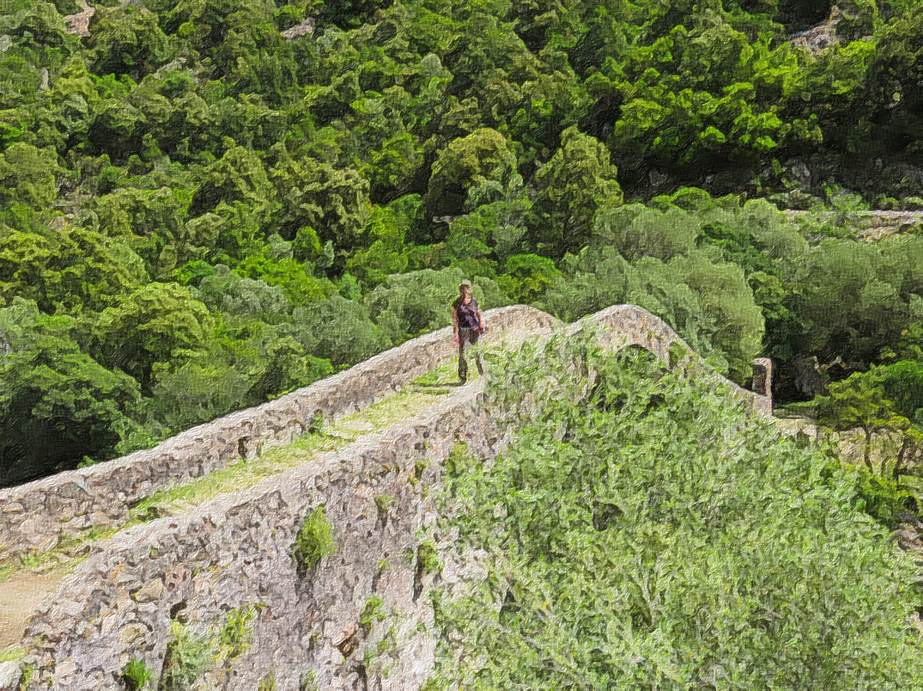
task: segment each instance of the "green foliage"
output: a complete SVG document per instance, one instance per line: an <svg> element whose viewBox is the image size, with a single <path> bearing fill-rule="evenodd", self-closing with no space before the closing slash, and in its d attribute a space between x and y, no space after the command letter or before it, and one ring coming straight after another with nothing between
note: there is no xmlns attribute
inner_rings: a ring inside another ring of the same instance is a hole
<svg viewBox="0 0 923 691"><path fill-rule="evenodd" d="M313 276L306 265L290 257L277 258L270 256L265 247L260 254L252 254L244 259L234 270L239 274L247 278L258 279L270 285L281 287L288 301L293 305L305 305L334 295L337 289L330 281Z"/></svg>
<svg viewBox="0 0 923 691"><path fill-rule="evenodd" d="M534 181L536 192L530 225L530 232L537 249L558 258L567 252L576 252L590 240L594 218L598 209L605 205L614 206L621 204L623 198L621 189L616 179L617 168L610 160L610 152L597 140L572 127L562 133L560 147L551 159L537 170Z"/></svg>
<svg viewBox="0 0 923 691"><path fill-rule="evenodd" d="M384 620L386 616L382 609L384 604L382 598L377 595L371 595L366 601L360 614L359 622L361 627L366 631L370 630L374 623Z"/></svg>
<svg viewBox="0 0 923 691"><path fill-rule="evenodd" d="M268 324L273 324L285 321L292 311L283 289L277 285L270 285L263 280L242 277L223 265L218 265L199 281L195 295L213 312L220 312L231 317L260 320Z"/></svg>
<svg viewBox="0 0 923 691"><path fill-rule="evenodd" d="M701 253L693 253L673 260L668 265L674 276L696 294L704 315L715 327L709 334L709 342L724 354L728 362L728 375L741 383L749 377L751 360L760 352L764 330L764 319L740 267L728 262L714 262Z"/></svg>
<svg viewBox="0 0 923 691"><path fill-rule="evenodd" d="M575 339L555 338L541 350L526 347L490 369L486 405L512 427L514 443L490 464L456 458L442 497L445 529L458 529L460 551L479 550L487 573L483 587L455 600L436 598L437 624L444 636L433 686L508 688L689 687L703 685L850 688L863 685L917 687L923 679L916 635L905 623L919 602L911 556L894 549L888 531L862 512L873 493L862 489L855 472L830 463L823 453L783 435L769 422L754 417L711 379L668 371L647 351L624 351L613 357L588 334Z"/></svg>
<svg viewBox="0 0 923 691"><path fill-rule="evenodd" d="M504 274L498 282L505 293L518 302L523 303L533 303L537 301L543 296L549 285L555 282L561 275L551 259L532 254L519 254L510 256L505 263Z"/></svg>
<svg viewBox="0 0 923 691"><path fill-rule="evenodd" d="M277 684L274 672L271 671L261 678L258 685L258 691L277 691Z"/></svg>
<svg viewBox="0 0 923 691"><path fill-rule="evenodd" d="M713 260L700 251L677 256L667 263L646 256L631 266L614 248L604 247L597 250L587 248L578 255L566 257L561 266L570 274L564 279L559 279L548 289L543 305L568 322L612 304L627 303L639 305L660 317L676 330L699 354L712 359L715 366L740 382L750 376L750 363L760 350L764 327L763 317L740 268L734 264Z"/></svg>
<svg viewBox="0 0 923 691"><path fill-rule="evenodd" d="M142 257L153 274L159 276L183 263L206 257L217 245L220 228L217 220L200 217L194 221L188 219L191 192L185 188L161 188L152 190L124 187L98 198L95 205L100 230L110 237L116 237L126 242Z"/></svg>
<svg viewBox="0 0 923 691"><path fill-rule="evenodd" d="M302 675L299 684L299 691L319 691L319 687L316 679L317 675L313 670Z"/></svg>
<svg viewBox="0 0 923 691"><path fill-rule="evenodd" d="M459 214L471 210L469 199L479 187L493 183L502 188L507 185L516 171L516 158L505 137L494 129L481 128L464 137L452 141L440 154L433 166L426 195L423 201L428 221L436 217Z"/></svg>
<svg viewBox="0 0 923 691"><path fill-rule="evenodd" d="M857 475L857 507L877 520L889 529L896 529L902 519L907 517L913 498L913 493L906 489L901 487L898 480L872 472L861 466L849 466L850 470Z"/></svg>
<svg viewBox="0 0 923 691"><path fill-rule="evenodd" d="M225 621L218 633L219 655L227 660L235 658L245 652L250 646L252 634L250 622L256 614L256 607L249 605L244 607L236 608L229 610L226 616Z"/></svg>
<svg viewBox="0 0 923 691"><path fill-rule="evenodd" d="M49 149L39 149L29 143L16 142L0 154L0 208L4 209L1 220L9 213L6 209L13 204L21 204L37 210L46 210L51 207L57 196L56 176L62 172L58 164L55 152Z"/></svg>
<svg viewBox="0 0 923 691"><path fill-rule="evenodd" d="M790 302L802 326L799 345L801 350L815 353L828 362L838 355L860 365L873 361L879 349L896 344L903 326L907 321L910 299L920 288L922 269L914 263L921 254L923 239L909 237L883 240L879 243L860 243L848 240L825 240L810 249L789 271L789 280L799 286L798 295Z"/></svg>
<svg viewBox="0 0 923 691"><path fill-rule="evenodd" d="M325 162L312 159L296 159L286 155L281 163L271 171L271 177L283 208L276 220L284 235L293 236L296 230L305 227L317 228L320 241L332 241L337 248L349 249L355 246L360 233L368 220L369 192L369 182L353 169L338 169Z"/></svg>
<svg viewBox="0 0 923 691"><path fill-rule="evenodd" d="M102 74L112 73L127 74L137 80L149 73L168 60L170 56L169 40L160 28L156 14L143 7L135 5L121 5L109 8L99 8L94 16L87 44L93 71Z"/></svg>
<svg viewBox="0 0 923 691"><path fill-rule="evenodd" d="M465 275L461 269L452 268L436 271L428 269L391 276L368 295L366 299L370 312L377 315L377 322L394 344L409 338L451 324L451 303L458 294L458 285L466 278L473 282L473 294L482 310L507 304L509 299L494 281L483 277L470 277Z"/></svg>
<svg viewBox="0 0 923 691"><path fill-rule="evenodd" d="M330 524L327 520L324 507L320 506L316 508L304 519L297 533L293 547L293 557L301 570L308 571L314 568L324 557L334 553L336 548Z"/></svg>
<svg viewBox="0 0 923 691"><path fill-rule="evenodd" d="M0 226L0 300L5 302L15 296L31 298L46 312L62 311L74 314L87 310L100 310L114 304L131 292L140 288L147 279L147 273L140 258L120 241L112 240L91 230L64 225L57 230L44 230L40 233L12 231L6 232Z"/></svg>
<svg viewBox="0 0 923 691"><path fill-rule="evenodd" d="M869 472L875 472L871 459L873 436L880 432L897 433L901 439L901 447L889 474L897 481L901 474L918 472L915 461L923 460L923 362L906 360L873 367L866 372L855 372L845 379L831 384L826 395L816 397L813 402L818 421L836 431L847 431L857 427L864 435L863 460ZM882 474L888 472L884 466L877 471Z"/></svg>
<svg viewBox="0 0 923 691"><path fill-rule="evenodd" d="M134 658L123 666L122 671L122 677L127 688L131 691L143 691L153 679L153 675L143 660Z"/></svg>
<svg viewBox="0 0 923 691"><path fill-rule="evenodd" d="M0 310L0 434L0 484L23 481L45 474L57 467L74 467L81 457L108 458L138 438L141 397L137 382L121 372L107 369L82 350L74 338L79 331L76 323L68 317L51 317L40 312L34 302L15 297L11 305Z"/></svg>
<svg viewBox="0 0 923 691"><path fill-rule="evenodd" d="M0 309L18 297L33 300L43 314L78 318L73 340L103 369L132 377L144 397L130 430L113 416L106 438L125 450L236 408L258 403L446 322L458 276L476 280L482 308L524 300L573 318L616 302L637 302L663 316L694 346L742 381L756 348L777 361L777 399L804 398L821 389L803 363L844 362L845 375L883 361L919 358L923 252L918 237L859 243L844 221L875 198L892 208L911 208L923 192L915 167L921 145L920 53L923 12L910 0L845 0L839 4L838 42L815 54L791 45L791 35L825 21L829 2L703 2L534 0L499 2L196 0L97 3L86 38L69 34L63 16L81 10L75 0L6 0L0 16ZM797 227L765 201L709 194L736 189L805 209L816 203L835 212ZM80 390L75 369L59 365L58 387ZM289 40L281 32L311 17L314 32ZM32 409L24 406L10 427L31 428ZM305 330L333 311L337 328ZM63 464L69 468L87 451L81 443ZM761 338L748 289L766 324ZM42 475L54 466L40 462L29 474ZM114 453L108 440L100 446L102 460ZM722 261L741 267L744 284ZM135 304L156 294L156 308ZM704 287L713 278L728 295Z"/></svg>
<svg viewBox="0 0 923 691"><path fill-rule="evenodd" d="M365 306L335 294L330 298L296 310L293 319L298 337L307 352L329 360L335 365L348 365L365 360L389 347L391 343L380 327L373 323Z"/></svg>
<svg viewBox="0 0 923 691"><path fill-rule="evenodd" d="M192 687L202 674L208 670L214 662L213 642L206 636L195 634L180 622L173 620L170 626L170 640L167 645L162 673L158 686L158 691L183 691Z"/></svg>
<svg viewBox="0 0 923 691"><path fill-rule="evenodd" d="M154 365L180 359L184 354L204 347L211 324L211 316L204 304L195 299L190 290L171 283L149 283L114 305L101 312L93 330L93 352L98 354L100 361L129 373L139 381L144 392L150 390Z"/></svg>
<svg viewBox="0 0 923 691"><path fill-rule="evenodd" d="M702 222L699 216L674 206L662 211L636 203L618 207L608 207L601 209L595 220L594 233L599 242L610 242L627 260L634 261L648 255L666 261L678 255L686 254L694 247Z"/></svg>
<svg viewBox="0 0 923 691"><path fill-rule="evenodd" d="M441 561L438 557L438 553L433 542L429 540L422 541L417 549L417 562L423 573L427 574L440 571L442 567Z"/></svg>

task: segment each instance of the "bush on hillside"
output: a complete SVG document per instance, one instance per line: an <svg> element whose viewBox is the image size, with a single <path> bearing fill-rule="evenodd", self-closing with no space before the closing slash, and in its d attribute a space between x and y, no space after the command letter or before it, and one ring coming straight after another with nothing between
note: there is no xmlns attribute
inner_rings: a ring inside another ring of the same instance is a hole
<svg viewBox="0 0 923 691"><path fill-rule="evenodd" d="M487 574L483 586L456 600L437 597L437 621L443 634L442 657L429 688L452 686L502 688L693 688L919 688L923 682L918 634L906 623L918 606L917 570L910 556L895 550L887 530L861 510L863 489L856 475L829 464L827 457L784 436L769 422L755 418L713 380L667 371L649 352L632 349L613 356L586 334L574 340L553 339L541 353L526 347L489 369L488 405L516 430L513 445L488 465L461 453L454 455L444 500L447 528L458 528L462 553L478 549Z"/></svg>

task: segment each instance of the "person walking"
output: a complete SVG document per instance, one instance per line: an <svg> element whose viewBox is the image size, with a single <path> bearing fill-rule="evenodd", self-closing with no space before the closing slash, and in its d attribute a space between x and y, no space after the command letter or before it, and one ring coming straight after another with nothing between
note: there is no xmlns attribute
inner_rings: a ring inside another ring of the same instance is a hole
<svg viewBox="0 0 923 691"><path fill-rule="evenodd" d="M485 329L484 318L472 293L472 284L466 280L459 285L459 296L452 304L453 335L454 341L458 346L458 368L459 384L464 384L467 379L467 363L465 355L466 345L474 346ZM483 368L480 353L475 350L474 357L479 374L483 375Z"/></svg>

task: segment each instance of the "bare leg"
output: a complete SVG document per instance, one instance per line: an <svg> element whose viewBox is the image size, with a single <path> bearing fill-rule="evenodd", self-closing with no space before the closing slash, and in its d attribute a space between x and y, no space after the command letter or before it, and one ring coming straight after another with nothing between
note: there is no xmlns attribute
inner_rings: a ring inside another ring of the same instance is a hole
<svg viewBox="0 0 923 691"><path fill-rule="evenodd" d="M467 364L464 352L467 338L466 329L460 329L459 332L458 368L458 374L460 381L464 382L467 377Z"/></svg>

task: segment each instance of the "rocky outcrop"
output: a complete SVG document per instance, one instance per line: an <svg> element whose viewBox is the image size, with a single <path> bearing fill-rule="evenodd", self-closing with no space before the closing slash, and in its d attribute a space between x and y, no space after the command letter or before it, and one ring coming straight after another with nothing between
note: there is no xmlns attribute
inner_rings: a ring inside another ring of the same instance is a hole
<svg viewBox="0 0 923 691"><path fill-rule="evenodd" d="M303 21L281 32L281 36L288 40L293 40L308 35L312 35L315 29L315 22L314 18L308 18Z"/></svg>
<svg viewBox="0 0 923 691"><path fill-rule="evenodd" d="M789 37L789 41L792 46L803 48L813 54L817 54L839 42L837 34L837 25L842 17L842 10L835 4L831 9L828 18L823 22L809 29L798 32Z"/></svg>
<svg viewBox="0 0 923 691"><path fill-rule="evenodd" d="M75 14L64 17L64 21L67 32L82 38L90 36L90 24L96 12L95 8L83 2L81 11Z"/></svg>
<svg viewBox="0 0 923 691"><path fill-rule="evenodd" d="M859 238L872 241L877 240L893 235L923 230L923 211L884 210L878 209L851 212L843 222L847 227L853 229ZM818 213L800 210L788 209L783 212L790 219L796 221L800 218L808 218L832 221L836 219L836 212Z"/></svg>
<svg viewBox="0 0 923 691"><path fill-rule="evenodd" d="M432 578L425 549L430 540L438 549L445 539L434 531L436 514L428 492L441 479L442 465L457 441L464 441L479 458L489 459L508 443L485 404L480 380L451 394L425 413L335 452L326 453L241 492L219 497L176 517L164 518L126 530L102 545L71 573L32 619L24 643L34 672L30 688L117 689L124 665L134 658L158 675L167 664L171 622L181 621L196 635L214 635L226 623L228 613L253 607L246 650L216 660L202 679L203 688L254 689L271 676L279 689L297 689L306 678L324 689L418 689L432 668L435 641L430 632L433 617L427 594ZM708 376L763 415L772 410L769 398L737 387L710 370L694 366L701 361L665 323L638 307L622 305L610 308L568 327L572 332L593 323L603 326L602 341L614 350L633 345L645 348L676 366L688 367L691 376ZM323 505L337 548L312 568L299 568L292 549L303 519ZM525 331L537 336L550 332L551 317L527 308L508 308L507 314L518 314ZM364 616L374 601L382 618ZM771 371L760 374L769 387ZM443 329L438 338L451 342Z"/></svg>

